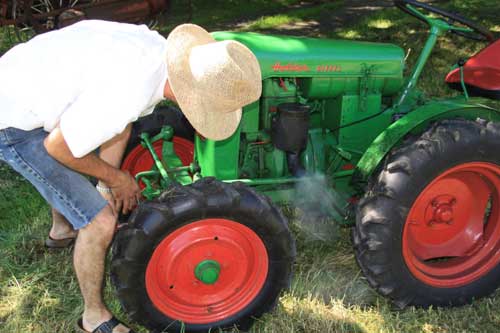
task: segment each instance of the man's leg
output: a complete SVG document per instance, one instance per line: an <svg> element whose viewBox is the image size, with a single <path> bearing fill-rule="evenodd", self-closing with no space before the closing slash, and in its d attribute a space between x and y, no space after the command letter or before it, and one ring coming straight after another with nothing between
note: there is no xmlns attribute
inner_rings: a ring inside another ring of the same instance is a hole
<svg viewBox="0 0 500 333"><path fill-rule="evenodd" d="M123 132L104 143L100 147L99 153L99 157L114 167L119 168L128 142L131 134L132 128L132 124L128 124Z"/></svg>
<svg viewBox="0 0 500 333"><path fill-rule="evenodd" d="M85 227L79 230L74 253L74 264L81 291L84 301L84 310L82 323L85 330L91 332L102 323L112 318L112 313L105 307L102 297L102 291L106 254L109 246L112 240L116 225L116 219L110 206L106 206L95 218L92 222ZM112 331L118 333L125 333L130 330L121 324Z"/></svg>
<svg viewBox="0 0 500 333"><path fill-rule="evenodd" d="M60 240L70 238L75 238L78 232L74 230L72 226L62 214L58 212L55 208L51 208L52 218L52 225L51 229L49 233L50 238L56 240Z"/></svg>
<svg viewBox="0 0 500 333"><path fill-rule="evenodd" d="M120 167L126 147L131 134L132 124L128 124L123 132L106 142L100 146L99 157L106 162L112 166L116 168L120 168ZM113 195L109 194L102 194L105 199L109 202L112 207L115 214L119 215L121 208L121 204L115 201ZM99 180L99 185L106 187L109 185Z"/></svg>
<svg viewBox="0 0 500 333"><path fill-rule="evenodd" d="M107 250L115 232L116 218L106 201L86 178L61 164L48 155L43 143L47 135L42 129L27 131L12 129L0 130L0 143L7 148L2 149L2 158L18 172L33 184L38 191L52 207L63 213L72 224L73 229L79 230L74 255L74 263L77 276L84 299L85 307L83 318L85 327L90 333L98 326L111 318L111 314L104 304L102 298L102 284L104 272L104 264ZM118 333L125 333L130 330L120 324L113 332Z"/></svg>
<svg viewBox="0 0 500 333"><path fill-rule="evenodd" d="M105 307L102 297L102 290L104 273L105 261L107 250L111 242L115 231L117 220L117 213L108 205L97 215L93 221L81 230L80 228L75 247L74 260L75 271L77 276L84 301L84 312L82 320L83 328L91 332L102 323L112 318L112 313ZM100 148L100 157L113 166L118 168L120 163L131 132L131 124L129 124L122 133L104 144ZM121 324L112 331L116 333L125 333L130 330ZM103 195L110 204L112 204L112 198Z"/></svg>

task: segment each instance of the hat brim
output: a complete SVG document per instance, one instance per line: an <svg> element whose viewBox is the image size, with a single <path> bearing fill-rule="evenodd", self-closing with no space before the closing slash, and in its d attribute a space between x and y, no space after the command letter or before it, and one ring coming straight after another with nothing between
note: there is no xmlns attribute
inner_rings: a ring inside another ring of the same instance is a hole
<svg viewBox="0 0 500 333"><path fill-rule="evenodd" d="M189 62L189 56L192 48L198 46L216 42L210 34L200 27L192 24L184 24L174 29L167 38L167 45L166 60L169 84L181 110L193 127L203 136L209 139L216 140L223 140L228 138L235 132L239 125L242 115L242 108L230 112L219 112L213 108L216 107L207 100L202 98L203 94L198 92L198 86L193 76Z"/></svg>

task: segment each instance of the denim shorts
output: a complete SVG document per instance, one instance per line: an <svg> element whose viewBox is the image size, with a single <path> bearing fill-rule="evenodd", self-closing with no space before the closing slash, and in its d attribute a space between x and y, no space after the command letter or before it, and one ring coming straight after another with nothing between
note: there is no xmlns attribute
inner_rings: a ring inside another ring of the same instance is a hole
<svg viewBox="0 0 500 333"><path fill-rule="evenodd" d="M0 129L0 160L4 161L29 181L52 207L59 211L72 225L75 230L81 229L91 222L103 208L107 205L106 201L87 178L63 165L49 155L43 143L48 133L41 128L29 131L25 131L13 128Z"/></svg>

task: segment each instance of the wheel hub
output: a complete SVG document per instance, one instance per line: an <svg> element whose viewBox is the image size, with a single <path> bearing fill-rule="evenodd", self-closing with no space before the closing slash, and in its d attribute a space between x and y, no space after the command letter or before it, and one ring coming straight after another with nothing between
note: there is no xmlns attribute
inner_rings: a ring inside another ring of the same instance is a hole
<svg viewBox="0 0 500 333"><path fill-rule="evenodd" d="M436 220L439 223L451 223L451 222L453 218L453 212L451 207L447 206L442 206L437 209L435 214Z"/></svg>
<svg viewBox="0 0 500 333"><path fill-rule="evenodd" d="M209 285L214 284L218 280L221 268L219 263L214 260L206 260L201 262L196 266L195 271L195 275L198 280L205 284Z"/></svg>
<svg viewBox="0 0 500 333"><path fill-rule="evenodd" d="M427 222L428 225L433 226L436 224L452 224L454 217L454 212L453 207L456 203L456 198L449 195L439 196L433 199L431 203L427 209L429 218Z"/></svg>

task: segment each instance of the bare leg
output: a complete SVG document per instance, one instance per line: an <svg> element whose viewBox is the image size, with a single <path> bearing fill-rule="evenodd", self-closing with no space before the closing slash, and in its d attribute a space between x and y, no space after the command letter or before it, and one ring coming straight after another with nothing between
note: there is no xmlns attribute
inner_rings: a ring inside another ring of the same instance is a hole
<svg viewBox="0 0 500 333"><path fill-rule="evenodd" d="M130 123L123 132L102 145L100 151L100 158L101 158L113 166L119 168L123 155L125 149L131 133L132 127ZM76 237L77 233L63 215L60 214L56 209L52 208L52 227L49 234L50 238L58 240L68 238Z"/></svg>
<svg viewBox="0 0 500 333"><path fill-rule="evenodd" d="M49 235L52 239L61 240L59 239L71 238L76 237L77 233L63 215L59 213L56 209L52 208L52 226Z"/></svg>
<svg viewBox="0 0 500 333"><path fill-rule="evenodd" d="M124 152L131 134L132 124L128 124L124 131L120 134L116 136L100 146L100 151L99 156L100 158L116 168L120 168L121 161L122 161ZM112 207L115 214L118 215L122 206L119 202L115 202L114 197L110 195L103 194L103 197L109 202ZM101 181L99 181L100 186L108 187L108 185Z"/></svg>
<svg viewBox="0 0 500 333"><path fill-rule="evenodd" d="M116 224L116 219L110 207L106 206L89 225L79 230L74 252L74 264L82 295L84 300L83 327L87 331L91 332L102 323L110 319L112 315L105 305L102 298L102 289L106 254L114 233ZM125 333L130 331L121 324L112 331L118 333Z"/></svg>
<svg viewBox="0 0 500 333"><path fill-rule="evenodd" d="M131 134L132 124L128 124L122 133L114 137L100 146L100 150L99 157L114 167L119 168L123 157L124 152Z"/></svg>
<svg viewBox="0 0 500 333"><path fill-rule="evenodd" d="M102 323L112 318L112 315L105 305L102 298L102 289L104 274L105 261L107 250L112 240L115 230L117 217L114 213L112 208L108 205L100 212L90 224L79 230L74 252L74 262L75 270L79 283L85 306L82 321L83 327L86 331L91 332ZM100 146L100 158L118 169L131 132L131 124L129 124L123 132ZM115 333L126 333L130 330L123 325L119 325L112 331ZM112 198L104 196L112 204Z"/></svg>

